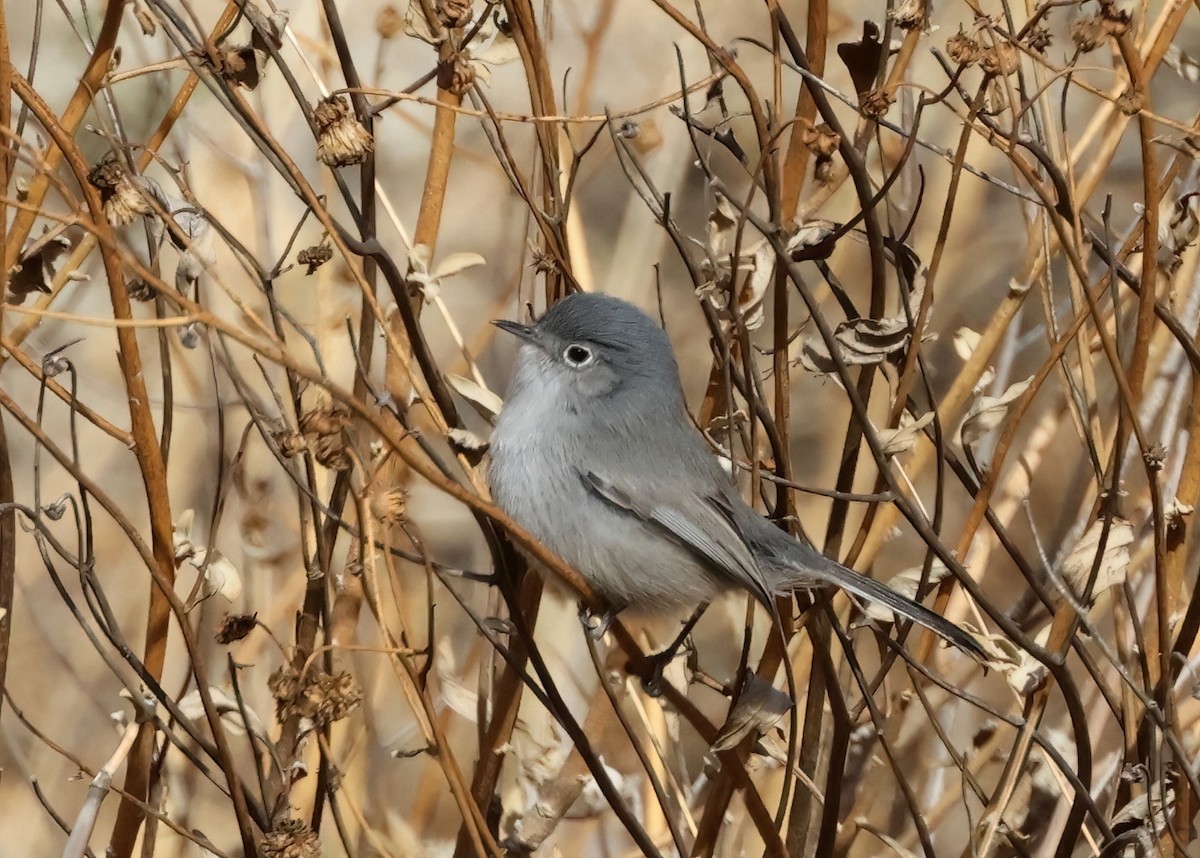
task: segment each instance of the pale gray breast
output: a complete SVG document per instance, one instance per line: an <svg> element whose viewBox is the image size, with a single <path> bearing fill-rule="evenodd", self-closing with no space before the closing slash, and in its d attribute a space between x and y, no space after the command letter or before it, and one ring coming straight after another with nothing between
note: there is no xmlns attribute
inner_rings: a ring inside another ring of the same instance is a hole
<svg viewBox="0 0 1200 858"><path fill-rule="evenodd" d="M709 571L693 555L659 529L598 497L582 479L593 461L611 461L627 452L629 443L644 444L625 436L625 432L588 410L599 405L594 400L572 414L559 397L566 392L543 389L536 391L513 387L492 436L489 484L496 503L533 535L577 569L618 608L633 605L691 605L713 598L721 587Z"/></svg>

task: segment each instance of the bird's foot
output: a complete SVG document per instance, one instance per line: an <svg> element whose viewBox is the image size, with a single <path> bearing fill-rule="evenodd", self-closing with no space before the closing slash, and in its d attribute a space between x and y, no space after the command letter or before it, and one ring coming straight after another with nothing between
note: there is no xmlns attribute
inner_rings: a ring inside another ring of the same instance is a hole
<svg viewBox="0 0 1200 858"><path fill-rule="evenodd" d="M666 681L664 675L666 669L674 659L678 651L678 647L671 647L666 650L647 656L645 660L641 677L642 688L648 696L655 698L662 696Z"/></svg>
<svg viewBox="0 0 1200 858"><path fill-rule="evenodd" d="M615 615L612 611L607 610L598 614L586 605L581 605L579 611L580 620L588 636L594 640L600 640L606 633Z"/></svg>

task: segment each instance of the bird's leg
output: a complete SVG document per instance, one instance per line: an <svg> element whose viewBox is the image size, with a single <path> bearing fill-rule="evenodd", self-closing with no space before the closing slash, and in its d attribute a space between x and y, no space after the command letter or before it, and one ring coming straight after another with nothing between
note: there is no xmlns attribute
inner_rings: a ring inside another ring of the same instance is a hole
<svg viewBox="0 0 1200 858"><path fill-rule="evenodd" d="M647 694L653 697L661 697L662 691L663 673L690 635L693 629L707 608L709 603L705 602L700 604L683 626L682 630L668 647L660 652L647 657L646 669L642 677L643 688Z"/></svg>
<svg viewBox="0 0 1200 858"><path fill-rule="evenodd" d="M616 615L616 611L609 608L598 614L587 605L581 603L579 609L579 618L588 636L593 640L600 640L604 636Z"/></svg>

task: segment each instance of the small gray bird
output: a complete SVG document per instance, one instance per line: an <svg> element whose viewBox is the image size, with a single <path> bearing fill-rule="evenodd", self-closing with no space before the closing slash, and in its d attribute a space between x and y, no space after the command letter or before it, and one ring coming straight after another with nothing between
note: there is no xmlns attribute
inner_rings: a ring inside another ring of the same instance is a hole
<svg viewBox="0 0 1200 858"><path fill-rule="evenodd" d="M914 601L830 559L779 529L748 506L687 415L677 365L665 332L648 316L625 300L579 292L556 303L532 326L501 320L493 323L524 340L503 408L491 437L489 483L495 502L531 534L573 566L618 611L631 605L647 609L703 605L730 588L746 588L773 613L775 594L832 585L887 608L927 628L974 656L983 655L979 645L963 630Z"/></svg>

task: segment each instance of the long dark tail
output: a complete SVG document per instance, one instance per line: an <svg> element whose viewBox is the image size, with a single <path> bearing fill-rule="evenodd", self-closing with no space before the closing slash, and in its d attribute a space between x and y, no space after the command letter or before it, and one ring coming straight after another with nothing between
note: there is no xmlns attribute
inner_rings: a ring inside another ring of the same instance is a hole
<svg viewBox="0 0 1200 858"><path fill-rule="evenodd" d="M821 579L861 598L881 605L933 632L965 652L981 660L987 660L986 652L969 634L943 617L882 584L814 552L814 562L803 570L804 582L811 584L813 578Z"/></svg>

